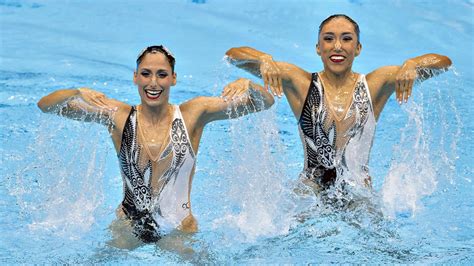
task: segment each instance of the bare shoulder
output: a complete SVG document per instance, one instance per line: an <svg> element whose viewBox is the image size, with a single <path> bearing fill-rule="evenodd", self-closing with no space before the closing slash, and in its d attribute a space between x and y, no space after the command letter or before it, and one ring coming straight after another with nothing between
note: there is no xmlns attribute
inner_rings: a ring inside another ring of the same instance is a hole
<svg viewBox="0 0 474 266"><path fill-rule="evenodd" d="M300 101L304 100L307 93L312 76L312 74L303 69L296 65L284 62L278 62L282 74L283 88L286 95L291 104L294 100Z"/></svg>
<svg viewBox="0 0 474 266"><path fill-rule="evenodd" d="M198 97L193 98L179 105L179 108L181 112L187 126L191 126L194 127L198 121L201 116L206 112L206 106L208 106L213 97L198 96Z"/></svg>
<svg viewBox="0 0 474 266"><path fill-rule="evenodd" d="M300 117L301 111L306 98L311 81L312 77L311 73L293 64L287 63L279 63L279 66L282 72L283 90L285 94L287 100L294 114L297 119Z"/></svg>
<svg viewBox="0 0 474 266"><path fill-rule="evenodd" d="M132 108L133 107L125 103L112 99L107 99L108 103L112 106L116 107L116 111L114 113L112 117L113 123L112 127L109 130L113 133L119 133L120 135L123 130L126 121L129 115Z"/></svg>

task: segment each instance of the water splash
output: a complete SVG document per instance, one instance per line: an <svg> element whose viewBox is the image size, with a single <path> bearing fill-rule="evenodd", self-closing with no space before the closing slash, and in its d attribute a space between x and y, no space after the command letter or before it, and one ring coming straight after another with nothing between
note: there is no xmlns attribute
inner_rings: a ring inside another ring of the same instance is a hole
<svg viewBox="0 0 474 266"><path fill-rule="evenodd" d="M384 205L384 213L387 217L392 218L401 213L407 213L414 215L423 208L422 199L434 193L439 183L448 180L452 185L455 174L455 163L457 159L457 144L460 138L461 130L461 121L450 91L446 90L446 87L459 87L459 78L454 74L447 73L440 79L436 78L414 87L414 99L407 104L402 106L402 111L408 116L408 121L402 129L399 144L394 147L394 157L390 166L388 174L385 179L381 192Z"/></svg>
<svg viewBox="0 0 474 266"><path fill-rule="evenodd" d="M278 135L278 130L276 124L276 112L274 106L272 109L259 113L231 120L229 126L229 147L225 152L226 158L219 161L219 171L227 186L224 187L226 198L225 203L231 208L226 208L223 216L212 221L214 228L222 228L226 230L235 231L235 236L242 241L254 241L258 238L272 236L287 233L291 224L293 204L290 200L288 186L284 183L288 181L284 163L284 147ZM234 108L229 111L229 117L234 117L238 111ZM263 106L263 102L256 102L254 106L248 108L253 109ZM254 111L248 109L243 112Z"/></svg>
<svg viewBox="0 0 474 266"><path fill-rule="evenodd" d="M230 187L228 194L232 201L238 205L238 211L226 214L222 221L236 227L244 235L246 240L252 241L261 236L271 236L288 232L290 224L292 204L288 200L288 193L285 183L285 170L281 156L284 152L281 145L278 141L277 130L275 124L273 124L275 113L270 111L254 117L231 122L231 133L233 157L227 163L228 175L235 180ZM251 130L248 125L260 125Z"/></svg>
<svg viewBox="0 0 474 266"><path fill-rule="evenodd" d="M15 196L23 217L29 221L28 230L38 236L53 234L64 238L73 240L78 239L90 230L96 221L95 213L103 201L103 189L102 182L104 175L105 160L108 148L103 145L107 136L99 126L81 121L72 121L49 115L43 115L40 120L37 134L33 142L29 144L23 159L24 164L18 165L25 168L17 171L12 179L9 190L11 195Z"/></svg>

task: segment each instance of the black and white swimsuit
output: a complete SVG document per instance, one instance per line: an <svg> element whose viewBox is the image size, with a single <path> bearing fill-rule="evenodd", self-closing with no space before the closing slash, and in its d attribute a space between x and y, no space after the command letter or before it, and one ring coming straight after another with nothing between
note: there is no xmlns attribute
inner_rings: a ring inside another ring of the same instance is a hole
<svg viewBox="0 0 474 266"><path fill-rule="evenodd" d="M178 105L173 106L174 110L169 135L169 143L155 162L148 150L141 144L142 140L137 132L138 123L136 106L132 108L124 128L119 156L119 161L124 187L124 198L122 202L122 209L128 218L132 220L135 234L145 242L153 242L160 239L163 227L175 228L180 225L182 220L190 214L190 183L195 167L195 154L192 148L188 133Z"/></svg>
<svg viewBox="0 0 474 266"><path fill-rule="evenodd" d="M327 187L334 184L339 176L347 176L351 178L344 178L345 182L356 182L362 184L369 178L368 171L368 164L376 123L367 82L364 75L359 75L353 90L352 101L346 112L339 122L325 99L324 87L318 73L312 73L312 79L299 121L299 130L304 149L305 159L304 169L301 176L314 182L320 187Z"/></svg>

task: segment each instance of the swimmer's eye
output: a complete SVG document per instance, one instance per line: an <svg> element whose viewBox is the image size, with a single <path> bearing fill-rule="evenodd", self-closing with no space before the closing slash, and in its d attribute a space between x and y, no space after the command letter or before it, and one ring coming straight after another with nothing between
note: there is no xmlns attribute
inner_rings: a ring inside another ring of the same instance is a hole
<svg viewBox="0 0 474 266"><path fill-rule="evenodd" d="M322 38L324 39L323 40L327 41L331 41L335 38L331 36L326 36Z"/></svg>
<svg viewBox="0 0 474 266"><path fill-rule="evenodd" d="M158 75L159 78L164 78L168 77L168 73L166 72L159 72Z"/></svg>
<svg viewBox="0 0 474 266"><path fill-rule="evenodd" d="M142 73L141 71L141 75L145 77L149 77L150 75L151 74L147 71L143 71Z"/></svg>
<svg viewBox="0 0 474 266"><path fill-rule="evenodd" d="M345 36L344 38L343 36L343 41L350 41L354 39L350 36Z"/></svg>

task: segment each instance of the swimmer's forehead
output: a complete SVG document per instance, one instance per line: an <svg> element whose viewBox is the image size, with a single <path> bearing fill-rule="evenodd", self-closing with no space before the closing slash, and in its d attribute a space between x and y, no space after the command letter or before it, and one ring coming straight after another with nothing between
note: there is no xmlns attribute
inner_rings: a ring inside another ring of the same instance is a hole
<svg viewBox="0 0 474 266"><path fill-rule="evenodd" d="M142 59L142 60L138 66L138 69L148 70L165 71L170 71L172 68L166 57L166 55L159 53L149 53L145 55L144 55Z"/></svg>
<svg viewBox="0 0 474 266"><path fill-rule="evenodd" d="M341 18L336 18L332 20L325 24L321 30L321 34L337 34L335 33L342 34L356 34L356 30L354 25L349 21L347 19Z"/></svg>

